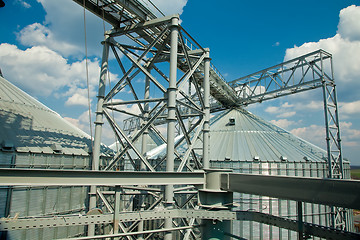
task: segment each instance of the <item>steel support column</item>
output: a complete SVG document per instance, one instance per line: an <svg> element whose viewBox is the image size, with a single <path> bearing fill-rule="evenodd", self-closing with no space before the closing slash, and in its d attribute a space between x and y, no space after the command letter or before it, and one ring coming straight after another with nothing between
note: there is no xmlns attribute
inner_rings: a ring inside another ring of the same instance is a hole
<svg viewBox="0 0 360 240"><path fill-rule="evenodd" d="M210 151L209 144L210 146L210 82L209 78L210 70L210 56L209 51L207 48L206 55L204 61L204 80L203 84L204 92L204 110L205 112L204 117L205 119L203 127L203 168L205 169L209 169L210 167L210 161L209 157Z"/></svg>
<svg viewBox="0 0 360 240"><path fill-rule="evenodd" d="M109 49L108 36L106 36L103 45L103 52L101 68L99 86L98 95L98 99L96 112L95 131L93 147L92 152L93 152L92 165L92 170L99 170L101 137L103 121L103 106L105 94L106 78L108 70L108 63ZM96 192L96 186L90 186L89 206L89 210L90 210L96 207L96 201L97 197ZM92 237L95 233L95 225L88 225L88 235Z"/></svg>
<svg viewBox="0 0 360 240"><path fill-rule="evenodd" d="M99 86L98 94L97 98L98 98L96 113L95 130L94 140L93 153L92 166L92 170L99 170L100 147L101 143L102 126L104 122L103 121L103 106L104 102L105 94L106 79L108 71L108 65L109 47L108 38L107 36L105 40L103 43L103 52L101 68Z"/></svg>
<svg viewBox="0 0 360 240"><path fill-rule="evenodd" d="M330 64L331 72L331 76L326 75L324 71L323 60L324 54L320 51L321 65L321 75L323 95L324 105L325 128L326 132L327 155L328 161L328 177L333 178L344 179L343 162L342 150L340 132L340 123L338 113L337 99L336 92L336 86L334 80L332 61L331 58ZM332 227L337 228L344 230L346 229L347 224L346 210L341 208L331 207L332 211L331 217L331 221Z"/></svg>
<svg viewBox="0 0 360 240"><path fill-rule="evenodd" d="M206 183L204 189L199 190L199 201L200 205L203 209L207 209L208 211L231 210L233 200L233 196L232 192L225 191L221 190L221 172L224 173L224 169L212 169L210 170L206 170ZM207 240L224 240L230 239L229 235L226 235L226 233L232 233L231 221L225 220L220 221L216 219L206 219L202 221L202 239Z"/></svg>
<svg viewBox="0 0 360 240"><path fill-rule="evenodd" d="M143 156L146 160L148 160L146 156L149 133L147 128L143 133L142 137L142 141L141 152ZM149 77L145 77L145 85L144 100L148 100L150 97L150 81ZM145 121L148 121L149 115L149 102L145 102L144 105L144 112L143 116ZM145 196L141 194L139 197L140 210L143 211L146 209L144 208L146 196ZM138 225L138 231L140 232L144 231L144 221L140 221ZM141 171L146 171L146 165L142 162L141 161L140 170ZM136 238L139 240L143 240L143 234L141 234ZM148 70L150 74L151 69L148 69Z"/></svg>
<svg viewBox="0 0 360 240"><path fill-rule="evenodd" d="M167 123L167 141L166 164L166 172L174 172L174 166L175 134L176 112L176 95L177 85L176 87L177 79L177 51L178 53L179 17L173 17L171 21L170 32L171 30L170 49L170 64L169 83L169 87L167 93L168 101L167 106L168 110ZM174 194L173 191L173 185L166 185L165 188L165 204L167 209L172 209L174 200L173 199ZM164 228L168 229L172 228L172 218L166 218L165 221ZM165 232L164 240L172 240L172 232Z"/></svg>
<svg viewBox="0 0 360 240"><path fill-rule="evenodd" d="M113 231L114 235L115 234L119 233L119 217L121 209L120 208L120 200L121 202L120 196L121 190L120 186L115 186L115 196L114 213ZM114 238L117 239L119 238Z"/></svg>
<svg viewBox="0 0 360 240"><path fill-rule="evenodd" d="M304 236L303 221L303 208L302 204L304 204L300 201L297 201L297 213L298 229L298 240L304 240Z"/></svg>

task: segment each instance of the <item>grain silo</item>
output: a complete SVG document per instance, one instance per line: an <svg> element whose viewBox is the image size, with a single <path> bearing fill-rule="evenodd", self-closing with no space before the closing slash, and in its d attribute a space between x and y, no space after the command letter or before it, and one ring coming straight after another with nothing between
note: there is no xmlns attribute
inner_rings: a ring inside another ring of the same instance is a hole
<svg viewBox="0 0 360 240"><path fill-rule="evenodd" d="M328 173L328 165L326 157L326 151L266 121L243 109L234 109L224 111L212 119L210 137L210 153L211 167L216 168L231 169L235 172L240 173L272 175L295 176L326 178ZM234 208L237 210L256 211L295 220L297 215L296 202L292 201L240 193L234 193ZM292 231L254 222L244 221L233 221L233 234L248 239L297 239L297 233ZM331 209L329 206L307 203L303 203L304 215L304 221L319 225L330 226ZM350 166L349 162L344 162L344 170L346 178L350 178ZM350 221L347 229L351 229L352 224ZM353 219L349 215L348 220Z"/></svg>
<svg viewBox="0 0 360 240"><path fill-rule="evenodd" d="M315 178L328 178L328 165L326 151L266 121L242 108L236 108L217 113L211 120L210 131L210 167L216 169L229 169L236 173L272 175L306 177ZM260 212L296 221L297 215L297 202L293 201L241 193L233 193L233 210ZM232 225L232 234L247 239L297 239L297 232L252 221L241 221L235 220ZM325 226L331 226L331 220L332 210L330 206L308 203L303 203L304 221L313 224ZM152 156L152 162L165 156L165 150L159 147L157 153ZM344 162L344 171L346 179L350 179L350 162ZM351 211L347 211L347 216L349 220L347 228L352 229L352 220ZM186 146L182 143L178 148L179 154L185 154ZM202 140L197 142L197 147L201 148ZM175 161L178 167L179 161Z"/></svg>
<svg viewBox="0 0 360 240"><path fill-rule="evenodd" d="M90 137L84 132L70 124L59 115L0 76L0 164L2 168L46 169L73 170L86 170L91 169L91 144ZM13 217L17 218L28 217L49 217L61 214L83 214L87 209L88 187L35 187L0 187L0 217ZM73 226L60 228L43 228L2 232L2 239L49 239L79 236L84 233L85 226ZM103 145L103 153L107 150ZM103 159L107 156L103 154Z"/></svg>

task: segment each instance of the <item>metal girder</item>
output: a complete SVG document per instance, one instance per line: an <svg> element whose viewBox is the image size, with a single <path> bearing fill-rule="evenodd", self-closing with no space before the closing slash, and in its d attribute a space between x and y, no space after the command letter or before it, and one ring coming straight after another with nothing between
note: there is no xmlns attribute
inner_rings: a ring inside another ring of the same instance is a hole
<svg viewBox="0 0 360 240"><path fill-rule="evenodd" d="M313 178L297 177L260 175L254 174L226 173L221 173L221 189L228 191L246 193L252 194L292 200L327 205L344 207L354 209L360 209L360 181L356 180L346 180Z"/></svg>
<svg viewBox="0 0 360 240"><path fill-rule="evenodd" d="M240 100L240 105L247 105L288 95L321 87L324 76L330 78L332 75L332 68L330 68L331 54L328 53L322 50L318 50L313 52L260 71L235 80L228 83L230 86L235 89Z"/></svg>
<svg viewBox="0 0 360 240"><path fill-rule="evenodd" d="M24 229L45 228L54 227L73 226L93 224L108 224L113 223L113 214L103 214L99 215L89 215L67 216L46 217L38 218L26 218L22 219L22 218L17 219L7 218L2 218L0 221L0 231L7 231Z"/></svg>
<svg viewBox="0 0 360 240"><path fill-rule="evenodd" d="M200 210L186 210L176 209L170 210L160 209L157 211L127 212L119 212L119 222L129 222L144 220L153 220L169 218L187 218L208 219L216 221L232 220L249 221L253 221L270 225L294 231L298 230L299 225L298 221L284 218L263 213L251 211L226 211L222 210L218 211ZM100 214L102 215L68 216L62 216L25 219L18 219L4 218L0 220L0 231L7 231L24 229L45 228L51 227L72 226L95 224L111 224L114 219L113 214ZM348 232L314 224L307 223L303 223L303 230L304 234L330 239L360 239L360 234ZM122 234L121 236L125 236L138 233L131 232Z"/></svg>
<svg viewBox="0 0 360 240"><path fill-rule="evenodd" d="M101 186L128 185L163 185L172 184L176 185L191 184L204 184L204 173L202 172L175 173L167 172L125 172L101 171L57 170L31 169L12 169L0 169L0 186L88 186L92 185Z"/></svg>
<svg viewBox="0 0 360 240"><path fill-rule="evenodd" d="M221 176L221 188L226 191L247 193L305 202L343 207L354 209L360 209L360 181L356 180L348 180L312 178L281 176L258 175L254 174L226 173L219 173ZM185 184L202 185L205 183L205 172L199 172L121 172L99 171L59 170L29 169L0 169L0 186L86 186L95 185L100 186L129 185L165 185L170 184L187 185Z"/></svg>
<svg viewBox="0 0 360 240"><path fill-rule="evenodd" d="M23 218L14 219L10 218L4 218L0 220L0 231L6 231L23 229L44 228L51 227L72 226L94 224L105 224L114 222L114 217L113 212L109 214L92 215L62 216L51 217ZM169 218L193 218L223 220L236 220L236 213L228 211L220 211L190 210L185 210L177 209L169 210L163 208L159 209L155 209L154 211L120 212L118 218L118 222L130 222L144 220L153 220Z"/></svg>

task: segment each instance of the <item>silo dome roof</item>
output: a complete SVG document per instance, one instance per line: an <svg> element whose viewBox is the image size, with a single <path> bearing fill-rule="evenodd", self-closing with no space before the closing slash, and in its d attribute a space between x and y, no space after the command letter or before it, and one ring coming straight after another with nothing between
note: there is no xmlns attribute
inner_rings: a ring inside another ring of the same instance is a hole
<svg viewBox="0 0 360 240"><path fill-rule="evenodd" d="M16 148L25 148L29 147L34 148L51 147L55 149L61 147L76 149L90 148L91 145L90 136L65 120L61 116L9 82L0 76L0 143L2 147L12 145Z"/></svg>
<svg viewBox="0 0 360 240"><path fill-rule="evenodd" d="M306 141L275 125L264 120L244 109L231 109L223 112L216 116L211 120L210 133L210 160L255 161L318 161L322 162L326 161L326 151Z"/></svg>

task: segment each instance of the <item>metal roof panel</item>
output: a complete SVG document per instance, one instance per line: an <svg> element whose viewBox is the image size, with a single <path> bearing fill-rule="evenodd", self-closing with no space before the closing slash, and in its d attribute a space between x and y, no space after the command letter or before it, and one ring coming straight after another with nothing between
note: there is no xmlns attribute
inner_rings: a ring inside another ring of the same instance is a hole
<svg viewBox="0 0 360 240"><path fill-rule="evenodd" d="M58 114L41 103L37 100L15 86L0 76L0 143L4 141L9 141L13 143L18 152L49 153L55 153L49 147L54 144L60 144L65 148L74 148L83 149L86 147L91 147L91 143L90 136L78 128L69 123ZM102 145L102 151L110 150ZM82 156L85 153L80 151ZM78 151L73 151L74 152L78 153Z"/></svg>
<svg viewBox="0 0 360 240"><path fill-rule="evenodd" d="M257 157L262 161L284 161L286 157L288 161L304 161L305 156L312 161L319 161L323 162L326 152L318 147L301 139L286 131L256 116L244 109L231 109L223 112L213 118L210 128L210 160L224 160L228 158L235 161L250 161ZM230 122L235 120L235 124Z"/></svg>

